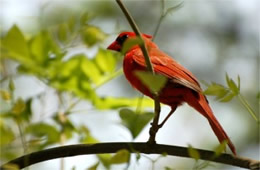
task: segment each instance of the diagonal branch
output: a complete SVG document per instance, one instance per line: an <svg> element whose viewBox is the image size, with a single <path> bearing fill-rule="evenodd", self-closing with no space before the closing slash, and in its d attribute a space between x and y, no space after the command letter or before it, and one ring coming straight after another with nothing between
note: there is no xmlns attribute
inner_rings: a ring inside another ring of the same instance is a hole
<svg viewBox="0 0 260 170"><path fill-rule="evenodd" d="M140 45L140 47L144 56L148 71L149 71L154 74L154 70L147 50L146 45L139 29L137 25L130 14L127 9L124 5L121 0L116 0L116 1L124 14L126 17L130 25L134 31L136 35L140 38L142 42ZM156 137L156 133L157 133L159 128L158 123L160 115L160 111L161 111L159 98L157 94L153 94L154 102L154 111L155 115L153 121L151 125L152 125L150 129L150 137L148 141L148 143L152 144L156 143L155 139Z"/></svg>
<svg viewBox="0 0 260 170"><path fill-rule="evenodd" d="M120 7L127 19L130 25L137 36L141 39L142 43L141 42L140 47L144 55L145 60L147 67L148 71L152 72L153 74L154 72L153 67L151 63L149 55L145 44L142 35L141 37L141 33L137 25L130 14L127 9L124 5L121 0L116 0L116 1Z"/></svg>
<svg viewBox="0 0 260 170"><path fill-rule="evenodd" d="M158 154L167 153L168 155L175 156L191 158L188 152L188 148L177 146L164 145L156 144L151 145L146 143L127 143L121 142L119 143L109 143L87 144L71 145L58 147L44 150L25 155L11 161L1 166L0 170L4 170L12 165L17 165L21 169L37 163L58 158L69 157L74 156L94 154L116 153L118 150L125 149L129 150L129 152L133 153ZM259 161L253 160L246 158L239 157L229 154L222 154L216 158L214 152L200 149L196 149L200 155L200 159L209 161L221 163L249 169L259 169L260 163Z"/></svg>

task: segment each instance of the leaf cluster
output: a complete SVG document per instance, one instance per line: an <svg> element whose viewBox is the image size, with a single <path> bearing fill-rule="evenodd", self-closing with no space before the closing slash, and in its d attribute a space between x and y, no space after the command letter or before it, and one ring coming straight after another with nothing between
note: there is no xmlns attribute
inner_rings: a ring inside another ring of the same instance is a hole
<svg viewBox="0 0 260 170"><path fill-rule="evenodd" d="M204 94L209 95L215 96L217 101L218 99L221 102L228 102L233 99L233 97L237 96L240 92L240 78L238 75L237 80L237 84L231 79L229 77L227 73L226 76L226 80L227 86L226 86L212 82L207 88L204 92Z"/></svg>
<svg viewBox="0 0 260 170"><path fill-rule="evenodd" d="M227 102L231 101L234 97L237 97L239 101L246 109L250 115L254 118L257 123L259 123L259 120L256 113L255 112L244 97L240 92L240 78L238 75L237 79L237 83L233 82L235 81L229 77L227 73L226 76L226 82L227 86L226 86L213 82L210 84L205 83L207 87L207 88L204 92L204 94L214 96L216 97L216 100L218 100L221 102Z"/></svg>
<svg viewBox="0 0 260 170"><path fill-rule="evenodd" d="M14 61L18 64L16 76L27 75L40 79L49 88L55 89L60 100L58 107L63 109L57 110L52 117L48 118L48 121L35 122L31 121L34 114L38 114L33 109L33 102L41 97L41 95L33 96L26 99L15 96L16 77L13 78L8 75L4 75L1 81L2 87L0 90L1 102L0 117L1 151L1 157L6 160L12 159L18 156L22 151L18 152L15 147L23 148L25 153L30 151L39 150L55 145L62 145L71 139L76 137L80 143L96 143L100 141L93 136L87 125L79 125L71 121L70 114L73 113L73 108L81 99L89 101L95 109L102 110L106 109L110 110L125 107L131 107L136 106L139 101L139 98L126 98L120 97L100 96L95 90L110 80L122 74L122 70L118 68L120 59L119 55L104 49L99 46L107 35L102 30L95 26L88 23L89 19L88 14L84 14L78 18L73 17L62 23L50 28L40 31L34 35L26 35L15 24L1 39L1 63L6 60L10 60ZM123 125L127 128L134 138L138 136L145 126L152 118L154 114L141 111L137 113L125 108L119 111L119 116ZM130 155L127 151L123 150L113 155L108 155L109 161L102 155L97 156L99 162L89 169L94 169L101 164L106 167L116 164L127 163L130 159ZM90 57L84 52L75 53L75 48L81 47L86 48L96 48L97 51L94 57ZM66 106L63 102L63 96L72 94L74 102ZM142 106L152 106L152 101L143 98ZM8 87L3 86L8 82ZM23 147L19 147L22 143Z"/></svg>

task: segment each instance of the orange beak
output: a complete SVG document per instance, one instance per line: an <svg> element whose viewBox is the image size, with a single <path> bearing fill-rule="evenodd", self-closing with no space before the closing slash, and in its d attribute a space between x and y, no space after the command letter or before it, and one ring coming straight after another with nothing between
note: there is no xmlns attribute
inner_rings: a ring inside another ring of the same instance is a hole
<svg viewBox="0 0 260 170"><path fill-rule="evenodd" d="M119 44L115 41L107 47L107 49L116 51L120 51L121 49L121 45Z"/></svg>

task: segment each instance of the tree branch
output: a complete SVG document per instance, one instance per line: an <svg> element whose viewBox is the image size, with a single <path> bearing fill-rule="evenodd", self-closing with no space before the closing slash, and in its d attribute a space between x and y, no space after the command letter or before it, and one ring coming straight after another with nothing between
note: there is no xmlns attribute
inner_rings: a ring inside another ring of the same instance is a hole
<svg viewBox="0 0 260 170"><path fill-rule="evenodd" d="M116 0L116 1L124 14L126 17L130 25L134 31L136 35L140 38L142 42L140 45L140 47L144 56L146 64L148 71L149 71L154 74L154 70L152 64L150 60L149 54L147 50L146 45L139 29L137 25L130 14L127 9L124 5L121 0ZM160 115L161 108L160 107L160 102L158 97L157 94L153 94L154 102L154 110L155 116L151 125L152 125L150 129L150 137L148 141L149 144L153 144L157 142L156 141L155 139L159 128L158 123Z"/></svg>
<svg viewBox="0 0 260 170"><path fill-rule="evenodd" d="M12 165L17 165L21 169L37 163L58 158L83 155L95 154L116 153L118 150L125 149L129 150L129 152L134 153L138 152L148 154L159 154L166 153L172 156L177 156L191 158L188 152L188 148L178 146L174 146L155 144L151 145L146 143L127 143L121 142L119 143L109 143L87 144L71 145L58 147L44 150L25 155L11 161L1 166L0 169L3 170L8 169L5 167L9 167ZM211 151L196 149L200 155L200 159L215 162L226 164L249 169L259 169L260 163L259 161L253 160L246 158L239 157L229 154L222 154L218 157L215 157L215 153Z"/></svg>

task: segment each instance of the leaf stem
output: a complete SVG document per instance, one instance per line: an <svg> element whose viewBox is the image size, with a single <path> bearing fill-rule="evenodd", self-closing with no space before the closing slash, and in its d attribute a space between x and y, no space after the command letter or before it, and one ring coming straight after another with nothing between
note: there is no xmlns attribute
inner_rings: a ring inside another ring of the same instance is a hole
<svg viewBox="0 0 260 170"><path fill-rule="evenodd" d="M22 130L21 124L18 119L17 121L16 119L16 121L18 128L21 139L22 147L23 145L23 150L24 154L27 154L27 147L25 138ZM25 166L26 165L28 165L29 161L29 159L28 158L24 159ZM29 167L24 168L27 170L29 170Z"/></svg>
<svg viewBox="0 0 260 170"><path fill-rule="evenodd" d="M102 81L96 85L95 90L97 89L106 83L118 76L122 74L123 73L123 69L121 67L120 69L114 72L104 79L102 80L104 81Z"/></svg>
<svg viewBox="0 0 260 170"><path fill-rule="evenodd" d="M258 123L259 123L259 119L257 117L255 112L254 111L243 96L240 94L237 95L237 96L239 100L248 111L251 115L257 122Z"/></svg>
<svg viewBox="0 0 260 170"><path fill-rule="evenodd" d="M27 154L27 149L26 140L22 129L21 122L19 119L20 118L15 118L14 121L16 122L18 129L21 140L21 142L23 149L23 153L26 154ZM11 92L11 102L13 106L15 103L15 99L14 92L15 86L13 81L11 77L9 84L9 88ZM28 165L29 160L27 159L29 158L25 159L24 160L24 164L27 165ZM26 170L29 170L29 167L27 167Z"/></svg>
<svg viewBox="0 0 260 170"><path fill-rule="evenodd" d="M21 142L23 147L24 153L25 155L27 152L27 148L24 136L24 134L23 134L21 125L18 121L17 119L16 123L17 121L18 130L19 128L19 133L21 138Z"/></svg>

